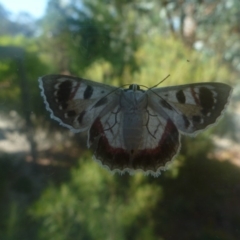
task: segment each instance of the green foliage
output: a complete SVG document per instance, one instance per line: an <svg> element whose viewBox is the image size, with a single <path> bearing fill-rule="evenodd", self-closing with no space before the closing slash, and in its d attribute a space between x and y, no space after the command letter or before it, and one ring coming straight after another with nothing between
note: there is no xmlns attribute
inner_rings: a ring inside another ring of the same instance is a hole
<svg viewBox="0 0 240 240"><path fill-rule="evenodd" d="M12 156L5 154L1 154L0 159L0 227L0 239L7 240L25 239L27 240L36 239L36 226L33 220L28 216L27 211L29 200L32 196L33 192L32 180L28 177L24 176L23 170L23 166L25 166L19 156L17 157Z"/></svg>
<svg viewBox="0 0 240 240"><path fill-rule="evenodd" d="M32 111L36 114L39 114L39 109L40 99L38 85L37 80L39 76L43 75L44 72L47 72L46 64L42 62L38 55L39 50L37 44L35 40L26 38L22 36L20 36L13 38L9 36L4 36L0 38L0 45L8 47L11 46L23 48L24 52L23 58L16 56L16 58L8 58L0 60L0 83L1 87L0 91L1 111L9 111L14 110L23 115L25 111ZM29 106L26 110L26 102L24 102L25 97ZM28 96L26 96L23 88L27 89Z"/></svg>
<svg viewBox="0 0 240 240"><path fill-rule="evenodd" d="M151 24L152 17L144 12L138 1L133 0L129 1L114 1L112 2L106 1L105 4L96 0L78 1L74 1L63 5L60 0L51 0L49 3L46 16L42 23L44 31L42 36L46 51L51 50L52 54L52 60L57 61L58 71L69 71L77 74L80 70L81 76L86 69L97 61L103 60L113 65L113 71L111 76L105 76L106 80L117 77L121 77L126 66L131 73L139 69L134 56L135 51L141 46L142 41L142 37ZM136 19L141 19L141 21L136 21Z"/></svg>
<svg viewBox="0 0 240 240"><path fill-rule="evenodd" d="M140 173L133 177L125 176L111 175L87 157L81 158L81 163L79 167L72 170L72 177L70 181L61 185L59 189L53 186L47 189L42 196L40 201L32 208L31 213L34 217L42 219L42 226L39 233L42 239L54 239L58 240L75 238L82 239L126 239L124 232L127 229L143 214L147 214L147 212L155 207L155 203L161 198L161 187L153 184L149 185ZM142 232L148 232L152 230L147 227Z"/></svg>
<svg viewBox="0 0 240 240"><path fill-rule="evenodd" d="M224 82L228 81L231 74L228 68L219 63L218 57L207 57L200 53L192 51L184 46L180 41L176 41L176 39L172 38L165 39L165 38L156 37L152 39L146 39L140 49L136 53L136 58L141 70L137 73L134 74L134 81L149 86L149 87L155 85L169 74L172 75L158 87L164 86L207 81L217 81Z"/></svg>
<svg viewBox="0 0 240 240"><path fill-rule="evenodd" d="M155 85L163 79L169 74L171 76L158 87L173 85L209 81L229 82L235 76L227 67L220 63L218 58L214 57L208 57L203 54L196 52L194 52L187 48L180 42L173 38L166 39L161 37L157 37L153 38L146 38L139 49L135 52L134 57L140 70L131 74L131 72L128 64L123 70L124 74L110 78L105 76L114 76L114 66L103 60L94 62L93 64L89 66L85 73L84 77L87 78L101 81L118 86L122 84L138 83L150 87ZM81 70L79 70L79 75L81 75Z"/></svg>

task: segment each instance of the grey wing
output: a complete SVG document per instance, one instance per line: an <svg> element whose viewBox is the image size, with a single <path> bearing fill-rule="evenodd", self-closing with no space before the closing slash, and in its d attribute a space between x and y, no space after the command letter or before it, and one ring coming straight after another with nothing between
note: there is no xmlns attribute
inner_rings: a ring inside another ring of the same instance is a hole
<svg viewBox="0 0 240 240"><path fill-rule="evenodd" d="M51 114L51 118L55 119L62 125L76 132L84 131L88 129L94 121L102 112L111 110L118 102L118 88L88 80L76 77L61 75L47 75L39 78L39 84L46 108Z"/></svg>
<svg viewBox="0 0 240 240"><path fill-rule="evenodd" d="M159 114L168 116L182 133L187 134L192 134L204 129L208 126L214 124L223 113L226 106L229 101L232 89L229 85L223 83L207 82L203 83L189 84L177 86L151 89L147 91L149 98L149 105Z"/></svg>

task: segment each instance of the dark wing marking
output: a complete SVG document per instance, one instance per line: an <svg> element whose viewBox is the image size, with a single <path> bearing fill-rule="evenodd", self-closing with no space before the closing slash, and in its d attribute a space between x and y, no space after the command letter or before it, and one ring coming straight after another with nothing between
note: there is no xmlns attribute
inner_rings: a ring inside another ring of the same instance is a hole
<svg viewBox="0 0 240 240"><path fill-rule="evenodd" d="M229 85L222 83L207 82L205 83L201 83L182 85L170 87L162 88L158 88L146 91L149 96L149 105L159 114L167 114L169 117L181 132L187 134L192 134L198 131L202 130L211 125L215 123L222 114L229 100L231 93L232 89Z"/></svg>

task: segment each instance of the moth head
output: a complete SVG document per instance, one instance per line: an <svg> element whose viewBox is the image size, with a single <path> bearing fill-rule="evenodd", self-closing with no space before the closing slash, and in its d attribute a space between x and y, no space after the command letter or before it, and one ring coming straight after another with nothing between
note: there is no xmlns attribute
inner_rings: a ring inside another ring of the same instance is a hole
<svg viewBox="0 0 240 240"><path fill-rule="evenodd" d="M140 86L136 84L132 84L129 86L129 90L135 91L139 91L140 90Z"/></svg>

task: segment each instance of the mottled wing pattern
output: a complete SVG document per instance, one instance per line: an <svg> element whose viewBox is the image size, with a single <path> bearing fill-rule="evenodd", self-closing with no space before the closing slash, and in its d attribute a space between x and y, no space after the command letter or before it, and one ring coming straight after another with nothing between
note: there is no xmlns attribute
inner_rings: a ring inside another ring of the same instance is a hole
<svg viewBox="0 0 240 240"><path fill-rule="evenodd" d="M75 132L78 132L88 130L94 121L96 117L98 117L105 108L105 111L110 111L113 106L114 105L118 104L118 89L114 87L107 85L76 77L61 75L47 75L39 78L39 83L41 90L41 95L43 96L44 100L47 110L51 112L51 117L56 120L62 125L70 129ZM108 106L106 109L106 105Z"/></svg>
<svg viewBox="0 0 240 240"><path fill-rule="evenodd" d="M227 104L229 100L231 93L232 89L229 85L222 83L207 82L203 83L199 83L193 84L181 85L170 87L160 88L156 88L148 91L148 95L150 100L150 104L158 114L162 114L163 111L168 115L173 122L181 133L186 134L195 134L199 131L204 129L208 126L214 124L221 115Z"/></svg>

